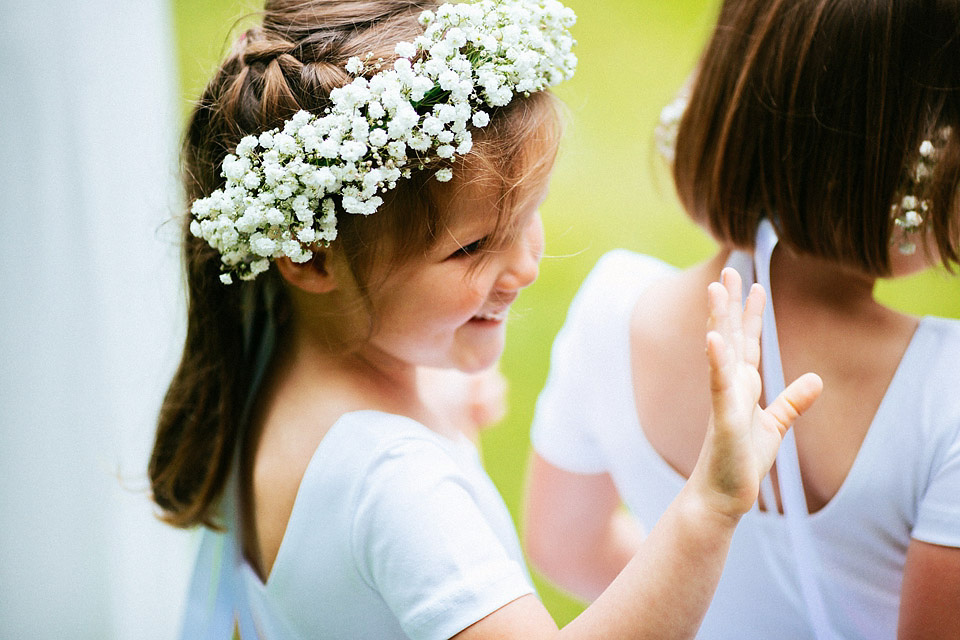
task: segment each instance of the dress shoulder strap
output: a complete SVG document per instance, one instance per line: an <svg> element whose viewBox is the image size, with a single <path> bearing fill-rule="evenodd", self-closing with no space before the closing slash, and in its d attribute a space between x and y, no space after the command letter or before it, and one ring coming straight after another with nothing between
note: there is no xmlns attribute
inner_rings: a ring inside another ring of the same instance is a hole
<svg viewBox="0 0 960 640"><path fill-rule="evenodd" d="M180 636L181 640L217 640L233 637L235 628L254 629L246 596L246 587L241 569L244 559L236 534L236 468L235 464L220 504L222 516L228 528L223 531L216 531L206 528L202 531L200 545L188 591Z"/></svg>
<svg viewBox="0 0 960 640"><path fill-rule="evenodd" d="M805 602L809 619L817 640L835 640L840 637L830 623L817 577L820 562L809 521L809 516L802 480L794 431L790 429L784 437L777 458L776 469L786 523L802 596ZM778 240L775 229L768 219L763 219L759 225L752 259L753 273L741 275L746 283L759 282L767 292L767 303L764 309L761 342L763 362L763 388L768 402L780 394L785 387L775 316L775 296L770 284L770 261ZM766 505L776 505L769 475L761 485Z"/></svg>

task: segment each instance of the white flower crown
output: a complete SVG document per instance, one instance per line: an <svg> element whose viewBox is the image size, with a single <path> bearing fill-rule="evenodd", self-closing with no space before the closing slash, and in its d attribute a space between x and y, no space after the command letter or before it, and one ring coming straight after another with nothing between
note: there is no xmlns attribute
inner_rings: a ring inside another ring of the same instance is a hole
<svg viewBox="0 0 960 640"><path fill-rule="evenodd" d="M433 162L468 153L473 145L469 125L480 128L489 124L489 113L483 109L507 105L516 93L530 94L572 77L575 68L574 41L568 30L576 20L574 12L556 0L482 0L468 4L442 4L436 12L424 11L418 18L425 31L413 41L396 44L397 62L367 79L359 76L368 68L380 68L383 61L351 57L345 69L357 77L349 84L330 92L331 107L320 117L301 110L281 128L244 138L221 165L226 186L192 203L190 233L205 240L221 254L223 283L230 284L234 274L247 281L269 268L269 259L285 256L298 263L312 259L312 246L327 245L337 237L337 202L347 213L370 215L384 202L379 195L396 186L397 181ZM452 170L447 166L436 171L438 181L451 180Z"/></svg>

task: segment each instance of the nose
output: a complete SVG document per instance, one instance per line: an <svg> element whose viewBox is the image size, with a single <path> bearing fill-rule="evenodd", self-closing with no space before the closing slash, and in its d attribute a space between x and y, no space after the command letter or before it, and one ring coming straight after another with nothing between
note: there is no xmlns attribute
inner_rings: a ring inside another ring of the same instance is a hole
<svg viewBox="0 0 960 640"><path fill-rule="evenodd" d="M539 273L539 264L544 248L544 236L542 222L539 213L535 213L527 225L507 249L505 266L501 273L497 284L500 289L509 291L525 288L535 281Z"/></svg>

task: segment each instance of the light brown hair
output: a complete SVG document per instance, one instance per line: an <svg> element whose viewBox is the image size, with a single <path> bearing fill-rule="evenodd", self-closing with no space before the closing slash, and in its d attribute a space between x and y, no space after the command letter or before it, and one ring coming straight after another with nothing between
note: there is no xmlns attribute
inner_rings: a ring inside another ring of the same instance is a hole
<svg viewBox="0 0 960 640"><path fill-rule="evenodd" d="M409 41L423 31L416 19L421 10L435 8L436 2L421 0L342 0L338 2L274 0L266 2L261 25L249 30L238 40L198 100L188 125L182 149L182 169L187 202L204 197L224 184L219 170L226 154L232 152L243 136L279 127L300 108L319 114L329 103L329 91L352 80L343 67L351 56L383 58L387 66L395 58L394 47L398 41ZM188 231L189 216L184 216L183 236L188 295L188 324L183 356L162 405L149 471L154 499L167 522L179 526L217 526L214 508L226 482L242 430L243 409L251 392L255 354L245 345L243 320L266 310L248 307L265 303L258 290L279 279L273 267L254 281L226 287L219 282L220 255ZM514 99L508 106L492 111L490 125L474 133L474 150L453 162L453 170L488 177L501 192L498 233L509 233L512 203L530 184L546 179L559 143L560 121L556 100L546 91ZM384 195L385 202L374 216L360 216L338 212L338 236L333 248L343 253L362 290L369 286L368 278L373 266L382 260L402 260L426 249L439 237L448 213L434 204L438 186L432 177L436 167L427 167ZM289 305L279 286L280 293L271 311L282 320ZM394 250L384 254L384 238Z"/></svg>
<svg viewBox="0 0 960 640"><path fill-rule="evenodd" d="M960 246L960 3L955 0L728 0L722 5L716 27L701 58L691 97L678 131L674 175L678 194L687 212L722 242L739 247L752 247L759 219L770 218L784 243L799 252L837 261L879 276L889 274L889 252L893 228L891 206L910 183L922 140L934 138L945 128L952 129L924 193L915 194L933 202L925 222L945 266L957 263Z"/></svg>

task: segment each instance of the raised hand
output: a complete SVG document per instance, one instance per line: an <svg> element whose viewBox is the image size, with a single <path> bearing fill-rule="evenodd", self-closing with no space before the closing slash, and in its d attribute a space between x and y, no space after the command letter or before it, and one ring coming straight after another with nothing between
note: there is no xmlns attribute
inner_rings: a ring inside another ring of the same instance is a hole
<svg viewBox="0 0 960 640"><path fill-rule="evenodd" d="M734 269L723 269L720 281L708 286L709 310L707 353L709 362L712 412L703 448L691 478L711 507L726 515L738 517L749 510L757 499L760 481L768 472L774 461L783 436L799 415L809 408L822 391L822 381L816 374L808 373L796 379L764 409L758 405L763 385L759 371L762 313L766 297L763 288L754 283L742 308L741 278Z"/></svg>

